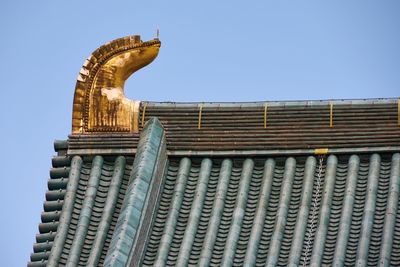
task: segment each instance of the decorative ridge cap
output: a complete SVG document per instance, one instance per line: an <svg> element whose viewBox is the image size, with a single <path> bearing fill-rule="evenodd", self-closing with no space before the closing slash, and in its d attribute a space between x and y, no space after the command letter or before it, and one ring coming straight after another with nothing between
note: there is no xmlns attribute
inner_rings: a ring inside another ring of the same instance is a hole
<svg viewBox="0 0 400 267"><path fill-rule="evenodd" d="M134 35L117 39L99 47L85 61L79 73L75 89L75 93L73 106L72 133L111 132L124 132L131 133L138 132L138 121L140 101L135 100L131 100L125 97L124 90L125 81L136 71L144 67L152 62L157 57L161 43L158 38L145 42L141 41L139 35Z"/></svg>

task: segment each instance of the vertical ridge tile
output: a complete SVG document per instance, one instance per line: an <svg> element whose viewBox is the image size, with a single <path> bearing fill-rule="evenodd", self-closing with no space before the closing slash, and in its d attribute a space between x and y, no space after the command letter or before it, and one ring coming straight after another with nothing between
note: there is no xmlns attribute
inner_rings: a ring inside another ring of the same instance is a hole
<svg viewBox="0 0 400 267"><path fill-rule="evenodd" d="M205 196L203 207L201 215L192 247L188 264L190 266L198 265L203 245L209 224L210 219L211 217L213 204L215 199L219 179L219 175L221 170L221 162L218 160L216 160L217 165L215 166L213 165L208 182L207 189Z"/></svg>
<svg viewBox="0 0 400 267"><path fill-rule="evenodd" d="M336 245L333 262L333 266L343 266L345 258L346 251L352 217L354 200L355 200L355 192L357 184L358 171L359 167L360 160L357 155L352 155L349 160L348 166L348 170L346 188L345 195L341 217Z"/></svg>
<svg viewBox="0 0 400 267"><path fill-rule="evenodd" d="M179 210L179 214L173 236L172 242L170 245L166 264L169 266L175 266L181 246L186 228L189 218L190 213L194 198L200 170L200 164L197 160L193 160L187 180L182 202L181 206Z"/></svg>
<svg viewBox="0 0 400 267"><path fill-rule="evenodd" d="M324 188L321 203L318 228L314 239L314 243L313 248L310 265L316 267L321 266L322 257L327 233L330 216L330 211L334 189L335 184L336 172L338 161L336 155L331 155L328 157L326 171Z"/></svg>
<svg viewBox="0 0 400 267"><path fill-rule="evenodd" d="M348 240L345 255L345 259L344 266L356 266L357 252L361 231L362 226L362 222L365 205L367 194L367 190L369 170L370 156L369 154L369 158L360 155L360 162L354 201L352 212L352 216Z"/></svg>
<svg viewBox="0 0 400 267"><path fill-rule="evenodd" d="M381 165L379 174L377 195L376 200L375 211L371 234L370 238L370 242L368 250L368 266L378 266L380 253L381 243L383 234L385 215L387 207L387 200L389 192L389 188L391 173L391 158L382 157L381 161Z"/></svg>
<svg viewBox="0 0 400 267"><path fill-rule="evenodd" d="M266 214L262 234L259 242L256 261L256 266L264 266L266 262L271 242L271 239L274 231L275 225L276 215L278 211L279 205L280 194L284 175L285 167L285 162L279 160L275 162L275 167L273 173L273 178L268 204L266 207Z"/></svg>
<svg viewBox="0 0 400 267"><path fill-rule="evenodd" d="M156 258L153 266L165 266L168 255L169 249L172 242L173 236L175 231L175 227L178 219L180 207L181 207L186 186L187 179L189 175L191 164L190 158L183 158L180 163L177 178L176 184L174 190L171 207L167 217L165 226Z"/></svg>
<svg viewBox="0 0 400 267"><path fill-rule="evenodd" d="M330 215L328 224L328 228L325 240L321 265L332 265L334 257L337 241L341 219L345 196L348 172L348 168L349 156L345 156L339 160L336 170L336 177L335 181L334 188L330 210Z"/></svg>
<svg viewBox="0 0 400 267"><path fill-rule="evenodd" d="M305 167L305 162L301 158L295 168L295 173L292 185L290 201L288 207L289 207L288 212L286 219L286 223L283 234L282 239L280 243L280 247L278 259L278 266L285 267L287 266L292 241L296 224L297 217L300 207L300 203L303 184L304 171Z"/></svg>
<svg viewBox="0 0 400 267"><path fill-rule="evenodd" d="M100 156L94 156L92 168L82 207L80 214L76 232L74 238L70 251L68 260L65 266L70 267L77 266L78 264L81 252L84 242L87 233L95 198L99 184L101 175L101 171L103 163L103 158Z"/></svg>
<svg viewBox="0 0 400 267"><path fill-rule="evenodd" d="M271 240L270 249L267 258L266 266L276 266L278 261L279 253L282 239L286 224L286 218L288 213L291 194L292 186L294 178L296 164L296 160L290 156L286 161L285 166L285 171L283 179L280 198L279 205L276 217L275 228Z"/></svg>
<svg viewBox="0 0 400 267"><path fill-rule="evenodd" d="M295 226L293 241L292 241L288 264L290 266L299 266L300 258L303 246L306 228L308 223L307 219L309 215L311 201L313 190L313 183L316 166L316 161L315 157L311 156L307 158L305 165L304 180L301 201L300 208L297 219L296 228Z"/></svg>
<svg viewBox="0 0 400 267"><path fill-rule="evenodd" d="M199 266L209 266L212 254L213 249L217 235L225 202L227 192L229 183L230 176L232 171L232 160L226 158L222 163L219 178L215 199L212 210L212 212L207 231L199 261Z"/></svg>
<svg viewBox="0 0 400 267"><path fill-rule="evenodd" d="M189 258L192 247L201 215L202 210L205 196L207 190L207 186L210 175L212 165L212 161L208 158L202 159L201 166L199 176L198 183L196 187L195 194L188 221L181 246L178 256L176 266L184 266L188 265Z"/></svg>
<svg viewBox="0 0 400 267"><path fill-rule="evenodd" d="M163 134L157 154L156 161L154 164L153 176L147 193L148 197L144 206L142 210L141 220L139 225L136 238L132 246L131 252L129 257L130 267L138 267L143 265L143 260L145 251L145 247L150 244L151 240L149 234L150 228L154 226L155 221L153 216L160 207L157 203L160 199L162 192L162 188L166 184L162 181L166 178L168 166L168 162L166 150L166 144L165 135Z"/></svg>
<svg viewBox="0 0 400 267"><path fill-rule="evenodd" d="M360 238L357 251L357 255L356 266L367 266L369 245L375 211L378 186L378 182L381 159L379 154L373 154L370 159L370 162L368 178L367 193L365 207L362 222L362 226Z"/></svg>
<svg viewBox="0 0 400 267"><path fill-rule="evenodd" d="M400 266L400 213L398 209L396 216L395 224L394 228L392 244L392 251L390 257L390 266ZM399 196L399 200L397 208L399 208L400 204L400 198Z"/></svg>
<svg viewBox="0 0 400 267"><path fill-rule="evenodd" d="M75 194L78 186L82 165L82 159L78 156L73 156L71 163L71 170L69 176L66 192L64 199L64 203L60 218L59 224L56 236L54 240L52 249L49 257L48 264L49 267L57 267L64 245L64 243L68 233L68 230L71 219L73 207L75 200Z"/></svg>
<svg viewBox="0 0 400 267"><path fill-rule="evenodd" d="M121 185L125 169L126 160L124 156L120 156L115 160L114 171L110 186L108 190L108 194L107 198L101 219L96 234L87 263L88 266L97 266L99 262L102 251L104 244L110 225L118 197L119 190Z"/></svg>
<svg viewBox="0 0 400 267"><path fill-rule="evenodd" d="M159 161L159 152L163 142L164 134L164 130L157 118L151 118L146 124L144 129L141 133L139 142L132 169L130 176L130 180L123 202L119 216L113 233L108 251L104 261L104 266L124 266L129 263L131 252L134 246L138 231L140 230L144 217L142 217L143 211L147 204L149 193L153 183L157 164Z"/></svg>
<svg viewBox="0 0 400 267"><path fill-rule="evenodd" d="M233 262L233 266L243 266L247 248L248 243L250 238L251 232L255 217L256 210L260 194L261 185L264 171L264 165L257 164L255 159L255 163L250 182L249 187L246 206L244 215L242 225L238 239L234 257Z"/></svg>
<svg viewBox="0 0 400 267"><path fill-rule="evenodd" d="M268 203L271 191L274 172L275 164L275 160L271 159L267 159L264 166L264 171L261 188L259 200L257 206L255 218L250 237L248 244L245 258L244 262L244 266L250 267L255 265L259 243L263 230Z"/></svg>
<svg viewBox="0 0 400 267"><path fill-rule="evenodd" d="M384 225L381 247L379 261L379 266L390 266L390 258L392 249L393 235L394 230L397 211L398 207L399 192L400 180L400 153L395 153L392 158L392 164L390 178L389 193L387 201L387 206Z"/></svg>
<svg viewBox="0 0 400 267"><path fill-rule="evenodd" d="M237 197L236 205L234 210L232 222L227 239L226 243L223 257L221 266L232 266L237 244L238 239L239 237L245 211L247 200L248 192L254 166L254 161L251 159L246 159L243 164L243 167Z"/></svg>
<svg viewBox="0 0 400 267"><path fill-rule="evenodd" d="M210 265L217 266L221 266L222 258L224 254L224 250L229 233L236 204L237 200L237 193L239 189L240 179L241 181L242 165L238 166L239 164L233 163L232 169L230 177L225 200L222 214L220 224L218 228L218 232L216 238L210 263Z"/></svg>

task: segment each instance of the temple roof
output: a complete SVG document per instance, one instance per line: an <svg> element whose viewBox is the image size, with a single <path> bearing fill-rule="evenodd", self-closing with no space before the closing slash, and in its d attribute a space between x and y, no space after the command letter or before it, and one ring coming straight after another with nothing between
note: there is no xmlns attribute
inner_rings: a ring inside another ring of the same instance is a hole
<svg viewBox="0 0 400 267"><path fill-rule="evenodd" d="M85 62L79 74L75 91L71 133L66 141L54 142L57 155L53 159L42 219L28 266L232 266L307 266L333 265L337 266L400 265L400 215L398 211L400 186L400 101L396 99L335 100L238 103L190 103L150 102L126 99L123 89L125 80L135 71L152 62L157 55L161 44L158 38L144 43L137 35L112 41L96 50Z"/></svg>
<svg viewBox="0 0 400 267"><path fill-rule="evenodd" d="M55 147L59 154L53 160L44 209L37 239L29 266L85 266L89 265L128 266L244 265L249 266L269 264L283 266L310 265L315 266L336 264L349 266L366 263L373 266L379 263L400 264L400 243L397 234L400 230L399 196L400 174L400 154L390 149L386 151L369 147L351 152L316 155L311 153L268 155L224 155L190 156L168 155L165 131L157 119L151 119L142 132L135 156L127 155L68 155L68 142L57 142Z"/></svg>

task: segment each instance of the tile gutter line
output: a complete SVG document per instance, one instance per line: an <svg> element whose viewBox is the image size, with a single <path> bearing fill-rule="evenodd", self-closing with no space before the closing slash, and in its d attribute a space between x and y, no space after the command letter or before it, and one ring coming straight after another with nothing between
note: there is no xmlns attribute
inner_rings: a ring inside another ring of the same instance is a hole
<svg viewBox="0 0 400 267"><path fill-rule="evenodd" d="M171 150L167 152L169 156L229 156L260 156L291 155L311 155L316 154L316 149L278 149L276 150L237 150L215 151L210 150L204 151L180 150ZM337 154L360 153L383 152L395 152L400 151L400 146L390 146L386 147L365 147L353 148L336 148L328 149L327 154Z"/></svg>

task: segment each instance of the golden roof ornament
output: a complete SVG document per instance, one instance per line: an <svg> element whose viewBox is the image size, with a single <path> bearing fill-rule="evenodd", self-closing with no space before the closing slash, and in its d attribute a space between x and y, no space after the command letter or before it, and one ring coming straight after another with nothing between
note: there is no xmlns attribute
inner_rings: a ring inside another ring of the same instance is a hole
<svg viewBox="0 0 400 267"><path fill-rule="evenodd" d="M114 40L100 47L92 53L90 57L86 59L78 75L75 91L73 107L72 130L72 134L79 134L99 132L114 132L137 133L139 129L139 113L140 101L126 98L124 92L124 86L125 82L133 73L149 64L157 57L161 43L158 38L158 29L157 32L157 38L149 41L143 42L138 35L129 36Z"/></svg>

